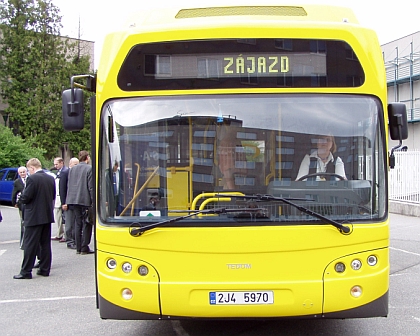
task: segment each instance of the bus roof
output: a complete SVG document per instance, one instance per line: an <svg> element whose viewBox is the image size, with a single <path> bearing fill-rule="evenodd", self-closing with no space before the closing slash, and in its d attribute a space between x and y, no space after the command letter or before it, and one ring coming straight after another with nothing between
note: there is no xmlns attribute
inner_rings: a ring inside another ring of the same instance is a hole
<svg viewBox="0 0 420 336"><path fill-rule="evenodd" d="M169 41L217 40L228 39L278 38L287 39L308 39L341 40L350 45L362 65L364 71L374 75L368 75L365 84L369 86L369 90L376 91L379 86L383 86L385 75L382 57L378 40L374 31L360 25L351 9L345 7L320 5L284 6L234 6L190 8L164 8L145 10L138 14L133 14L126 24L125 28L108 35L105 40L98 71L98 84L116 88L116 79L123 63L131 49L136 45ZM115 78L108 82L109 77Z"/></svg>

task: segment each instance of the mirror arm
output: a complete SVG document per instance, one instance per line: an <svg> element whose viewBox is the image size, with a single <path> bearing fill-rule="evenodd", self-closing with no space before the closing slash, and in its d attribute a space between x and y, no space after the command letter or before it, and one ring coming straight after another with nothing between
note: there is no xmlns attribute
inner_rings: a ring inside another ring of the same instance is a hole
<svg viewBox="0 0 420 336"><path fill-rule="evenodd" d="M402 145L402 117L401 115L397 115L395 116L396 120L396 124L398 128L399 141L399 145L396 146L391 149L391 152L389 158L389 164L391 169L393 169L395 166L395 158L394 151L401 147Z"/></svg>

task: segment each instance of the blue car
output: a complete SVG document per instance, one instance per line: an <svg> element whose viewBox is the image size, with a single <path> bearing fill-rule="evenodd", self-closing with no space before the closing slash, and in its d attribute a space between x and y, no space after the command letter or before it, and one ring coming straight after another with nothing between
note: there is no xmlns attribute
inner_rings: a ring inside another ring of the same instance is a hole
<svg viewBox="0 0 420 336"><path fill-rule="evenodd" d="M12 198L13 185L14 181L18 176L18 168L4 168L0 170L0 201L5 202L11 202Z"/></svg>

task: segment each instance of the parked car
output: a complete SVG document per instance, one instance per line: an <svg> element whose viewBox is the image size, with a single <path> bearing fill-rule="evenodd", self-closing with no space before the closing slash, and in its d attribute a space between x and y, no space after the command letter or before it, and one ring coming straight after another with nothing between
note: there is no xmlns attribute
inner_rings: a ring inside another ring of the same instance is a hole
<svg viewBox="0 0 420 336"><path fill-rule="evenodd" d="M4 168L0 170L0 201L5 202L11 202L12 198L13 185L14 181L18 176L18 168L14 168L13 167L9 168Z"/></svg>

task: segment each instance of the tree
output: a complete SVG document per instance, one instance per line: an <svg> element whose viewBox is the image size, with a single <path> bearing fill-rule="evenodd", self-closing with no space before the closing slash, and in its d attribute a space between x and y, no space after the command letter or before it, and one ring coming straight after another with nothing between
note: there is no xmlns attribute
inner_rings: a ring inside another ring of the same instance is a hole
<svg viewBox="0 0 420 336"><path fill-rule="evenodd" d="M69 78L74 74L89 73L89 57L80 57L77 43L73 43L68 39L60 36L61 20L58 7L54 6L50 0L0 0L0 29L3 35L0 45L0 88L3 99L8 105L6 112L9 116L14 133L19 135L24 139L32 139L34 144L46 150L46 156L50 158L54 157L63 142L68 142L71 149L90 149L90 134L88 126L84 131L75 134L65 133L62 126L61 95L63 88L69 87ZM89 115L85 121L89 124Z"/></svg>
<svg viewBox="0 0 420 336"><path fill-rule="evenodd" d="M31 158L37 157L41 162L44 168L50 168L51 162L44 159L45 150L38 148L34 147L33 139L29 138L24 141L20 136L15 136L10 129L0 124L0 142L3 146L0 146L0 168L9 167L14 167L25 166L27 161Z"/></svg>

